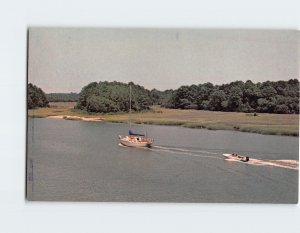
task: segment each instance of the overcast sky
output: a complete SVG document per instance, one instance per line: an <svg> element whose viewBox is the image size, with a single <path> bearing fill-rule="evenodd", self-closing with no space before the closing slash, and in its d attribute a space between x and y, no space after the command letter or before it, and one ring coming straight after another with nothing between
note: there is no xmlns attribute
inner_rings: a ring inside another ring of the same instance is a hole
<svg viewBox="0 0 300 233"><path fill-rule="evenodd" d="M57 92L80 92L82 87L93 81L114 81L127 82L132 81L149 89L155 88L161 90L178 88L179 86L209 82L216 84L222 84L237 80L260 82L268 80L286 80L299 77L298 31L282 30L223 30L159 29L108 29L86 28L82 29L70 28L30 28L29 33L29 44L28 81L42 88L46 93Z"/></svg>

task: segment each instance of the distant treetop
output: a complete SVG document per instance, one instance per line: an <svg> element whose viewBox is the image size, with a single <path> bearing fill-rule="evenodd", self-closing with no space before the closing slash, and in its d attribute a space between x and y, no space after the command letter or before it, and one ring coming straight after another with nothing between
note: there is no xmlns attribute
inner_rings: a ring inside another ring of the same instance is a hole
<svg viewBox="0 0 300 233"><path fill-rule="evenodd" d="M49 107L49 102L47 99L45 94L42 89L30 83L28 85L27 99L27 103L28 109L32 109L40 107Z"/></svg>
<svg viewBox="0 0 300 233"><path fill-rule="evenodd" d="M79 94L77 93L70 92L72 93L52 93L46 94L46 96L50 103L51 102L77 102L79 98Z"/></svg>

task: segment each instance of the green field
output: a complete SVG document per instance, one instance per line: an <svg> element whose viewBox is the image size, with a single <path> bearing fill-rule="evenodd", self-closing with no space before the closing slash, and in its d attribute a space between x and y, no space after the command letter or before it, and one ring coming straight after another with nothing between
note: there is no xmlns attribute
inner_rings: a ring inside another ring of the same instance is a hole
<svg viewBox="0 0 300 233"><path fill-rule="evenodd" d="M212 130L234 130L238 131L277 135L298 136L299 134L299 115L293 114L271 114L261 113L256 116L248 113L228 112L219 112L196 110L184 110L159 108L159 106L152 106L150 111L139 113L132 113L131 118L132 122L141 123L163 125L174 125L192 128L204 128ZM120 123L124 122L128 122L129 114L125 113L113 114L90 114L86 112L74 109L75 103L50 103L50 108L41 108L28 110L28 117L38 117L61 116L65 119L74 120L80 120L82 118L93 120L93 119L97 120L102 119L103 121Z"/></svg>

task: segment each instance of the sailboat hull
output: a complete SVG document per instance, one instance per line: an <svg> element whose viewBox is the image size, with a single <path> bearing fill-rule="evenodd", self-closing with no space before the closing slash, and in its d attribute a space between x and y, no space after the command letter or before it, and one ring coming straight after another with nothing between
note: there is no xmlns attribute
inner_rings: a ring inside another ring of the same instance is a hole
<svg viewBox="0 0 300 233"><path fill-rule="evenodd" d="M141 141L136 139L137 138L129 138L128 136L126 137L120 137L120 143L125 146L130 147L151 147L151 146L153 142L152 140Z"/></svg>

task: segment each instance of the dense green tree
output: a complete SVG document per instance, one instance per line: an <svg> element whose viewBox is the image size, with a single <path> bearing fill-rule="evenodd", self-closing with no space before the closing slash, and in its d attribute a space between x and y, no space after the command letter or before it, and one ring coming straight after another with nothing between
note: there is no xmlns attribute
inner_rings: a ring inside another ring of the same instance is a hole
<svg viewBox="0 0 300 233"><path fill-rule="evenodd" d="M199 84L198 87L198 95L196 97L196 101L198 108L199 109L208 110L209 104L209 99L210 95L213 91L214 87L213 84L208 82L209 83Z"/></svg>
<svg viewBox="0 0 300 233"><path fill-rule="evenodd" d="M279 105L277 105L274 110L274 113L285 114L290 113L289 111L289 107L283 104Z"/></svg>
<svg viewBox="0 0 300 233"><path fill-rule="evenodd" d="M223 109L224 104L225 103L222 102L226 100L226 96L224 91L222 90L216 90L211 94L209 104L209 109L213 111L222 111ZM221 104L223 103L223 105Z"/></svg>
<svg viewBox="0 0 300 233"><path fill-rule="evenodd" d="M93 95L89 97L88 96L87 103L87 108L86 106L87 111L92 112L116 112L120 111L119 106L113 101L106 98L101 97L99 96Z"/></svg>
<svg viewBox="0 0 300 233"><path fill-rule="evenodd" d="M262 97L262 95L261 91L258 86L254 84L251 80L247 80L244 86L243 93L243 101L244 103L248 103L250 106L249 110L255 108L257 104L257 100Z"/></svg>
<svg viewBox="0 0 300 233"><path fill-rule="evenodd" d="M141 111L149 108L153 103L150 95L150 91L141 86L135 84L131 82L127 84L119 82L109 82L106 81L102 82L93 82L82 88L79 97L76 108L88 111L89 112L98 112L102 113L115 112L129 112L129 103L130 95L129 89L130 85L132 89L132 111Z"/></svg>
<svg viewBox="0 0 300 233"><path fill-rule="evenodd" d="M175 101L175 108L186 109L188 109L191 104L193 104L193 99L194 93L193 93L190 91L191 87L189 86L181 86L180 88L176 90Z"/></svg>
<svg viewBox="0 0 300 233"><path fill-rule="evenodd" d="M175 108L175 95L173 90L168 90L164 92L164 97L163 97L161 106L163 107L170 108Z"/></svg>
<svg viewBox="0 0 300 233"><path fill-rule="evenodd" d="M261 91L262 95L264 98L268 98L276 95L277 93L277 91L271 86L267 86L263 87Z"/></svg>
<svg viewBox="0 0 300 233"><path fill-rule="evenodd" d="M238 86L234 86L230 89L230 93L228 97L228 110L231 111L239 111L243 102L242 101L243 97L243 93L242 89Z"/></svg>
<svg viewBox="0 0 300 233"><path fill-rule="evenodd" d="M28 109L32 109L42 107L49 107L49 103L47 99L45 94L42 89L30 83L29 82L27 89L27 103Z"/></svg>

